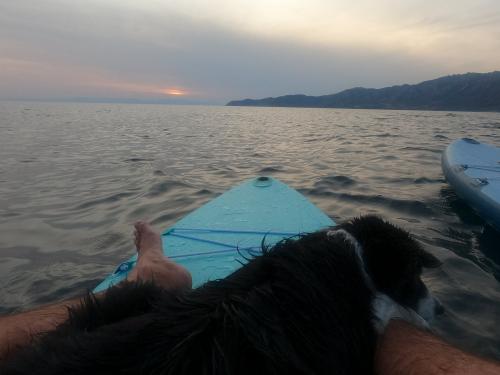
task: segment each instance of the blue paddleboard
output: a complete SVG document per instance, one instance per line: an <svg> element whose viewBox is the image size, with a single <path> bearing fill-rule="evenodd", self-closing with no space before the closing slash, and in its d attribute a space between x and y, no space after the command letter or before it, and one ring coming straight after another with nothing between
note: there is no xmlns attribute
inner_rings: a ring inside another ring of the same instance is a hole
<svg viewBox="0 0 500 375"><path fill-rule="evenodd" d="M463 199L487 222L500 231L500 148L490 145L481 143L472 139L464 138L455 141L446 148L442 155L442 169L447 180L459 197Z"/></svg>
<svg viewBox="0 0 500 375"><path fill-rule="evenodd" d="M267 245L271 245L281 240L298 234L312 232L336 224L331 219L298 192L276 179L268 177L257 177L233 188L194 211L163 232L162 238L165 255L186 267L191 272L194 288L208 281L223 278L237 269L250 257L260 253L262 241ZM95 288L94 292L102 291L125 279L128 273L134 267L137 257L136 255L119 265L116 270Z"/></svg>

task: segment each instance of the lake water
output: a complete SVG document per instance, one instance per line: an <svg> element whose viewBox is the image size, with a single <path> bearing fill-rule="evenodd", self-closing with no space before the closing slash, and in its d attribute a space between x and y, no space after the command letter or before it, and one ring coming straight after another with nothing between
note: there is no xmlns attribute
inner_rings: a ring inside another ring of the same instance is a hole
<svg viewBox="0 0 500 375"><path fill-rule="evenodd" d="M186 214L239 182L257 175L275 176L300 191L336 221L367 213L380 214L412 232L428 249L443 261L442 268L425 273L425 281L447 310L435 323L435 330L448 340L479 353L500 358L500 235L490 228L457 198L443 178L440 166L440 153L454 138L469 137L500 146L500 114L405 111L140 105L0 102L0 314L77 295L94 286L121 261L133 254L131 223L145 217L159 229L164 229Z"/></svg>

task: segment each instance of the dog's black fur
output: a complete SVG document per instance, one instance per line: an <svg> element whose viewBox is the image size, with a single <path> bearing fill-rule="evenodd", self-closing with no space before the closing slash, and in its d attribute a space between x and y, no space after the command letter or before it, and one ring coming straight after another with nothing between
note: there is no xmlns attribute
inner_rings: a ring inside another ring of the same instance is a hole
<svg viewBox="0 0 500 375"><path fill-rule="evenodd" d="M286 240L265 251L225 279L209 282L193 291L173 293L161 289L152 284L125 284L110 289L102 300L88 295L80 308L71 310L70 319L56 330L37 339L33 345L23 350L1 367L1 374L267 374L372 374L373 359L377 336L373 324L372 304L374 292L366 283L353 243L341 236L329 236L324 232L317 232L294 239ZM422 267L437 265L437 260L423 249L405 232L375 217L364 217L339 226L353 235L364 248L363 256L366 270L378 290L384 292L404 306L411 307L419 287Z"/></svg>

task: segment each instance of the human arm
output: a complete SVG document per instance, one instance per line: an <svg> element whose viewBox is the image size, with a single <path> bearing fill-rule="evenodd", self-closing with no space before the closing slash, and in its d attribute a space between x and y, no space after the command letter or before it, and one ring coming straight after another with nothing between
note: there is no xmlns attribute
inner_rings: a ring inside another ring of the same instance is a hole
<svg viewBox="0 0 500 375"><path fill-rule="evenodd" d="M66 321L69 315L69 309L76 307L80 304L80 299L78 298L40 307L36 309L6 316L0 317L0 361L4 360L9 356L21 348L31 343L37 335L53 330L62 323Z"/></svg>
<svg viewBox="0 0 500 375"><path fill-rule="evenodd" d="M39 339L54 335L65 336L80 331L88 333L102 326L115 323L125 319L144 314L150 311L153 304L166 290L152 282L140 280L123 282L103 292L95 294L89 292L81 298L67 301L0 318L0 361L10 358L21 349L35 343Z"/></svg>
<svg viewBox="0 0 500 375"><path fill-rule="evenodd" d="M375 372L379 375L459 375L487 375L500 374L500 363L488 360L465 352L452 346L431 333L419 329L401 320L392 320L378 343L375 361Z"/></svg>

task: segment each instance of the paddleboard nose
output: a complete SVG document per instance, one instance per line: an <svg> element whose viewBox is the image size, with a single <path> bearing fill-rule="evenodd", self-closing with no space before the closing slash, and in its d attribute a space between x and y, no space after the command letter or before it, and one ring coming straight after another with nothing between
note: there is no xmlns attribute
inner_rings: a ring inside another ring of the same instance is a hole
<svg viewBox="0 0 500 375"><path fill-rule="evenodd" d="M272 178L265 176L260 176L254 179L254 186L259 187L268 187L272 185Z"/></svg>

